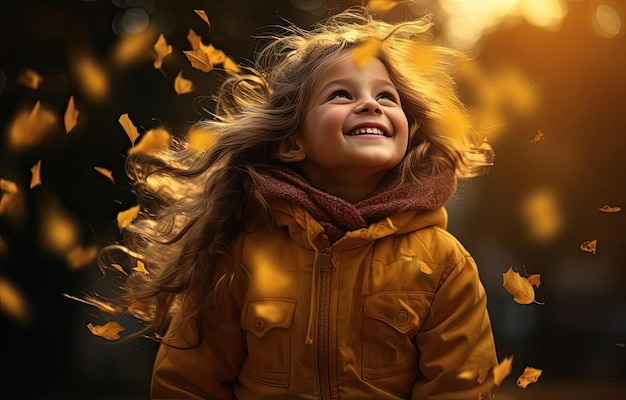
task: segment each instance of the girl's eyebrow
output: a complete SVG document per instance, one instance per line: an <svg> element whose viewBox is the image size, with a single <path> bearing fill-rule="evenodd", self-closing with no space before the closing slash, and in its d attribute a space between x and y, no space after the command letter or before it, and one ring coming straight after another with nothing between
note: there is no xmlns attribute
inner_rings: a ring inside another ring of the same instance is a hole
<svg viewBox="0 0 626 400"><path fill-rule="evenodd" d="M357 79L351 78L339 78L326 83L320 90L321 92L334 85L339 85L337 86L346 85L352 85L359 82ZM382 78L377 78L372 80L373 83L383 86L390 86L394 88L396 87L390 80Z"/></svg>

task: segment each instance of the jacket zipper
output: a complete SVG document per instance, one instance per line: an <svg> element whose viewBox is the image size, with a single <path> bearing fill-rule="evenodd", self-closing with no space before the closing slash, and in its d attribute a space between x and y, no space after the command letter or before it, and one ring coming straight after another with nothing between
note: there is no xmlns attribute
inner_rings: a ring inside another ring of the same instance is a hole
<svg viewBox="0 0 626 400"><path fill-rule="evenodd" d="M324 400L328 399L332 400L332 392L330 374L330 323L331 305L332 265L330 253L330 249L326 247L322 254L320 271L319 324L318 330L319 334L318 346L319 374L319 388L320 398Z"/></svg>

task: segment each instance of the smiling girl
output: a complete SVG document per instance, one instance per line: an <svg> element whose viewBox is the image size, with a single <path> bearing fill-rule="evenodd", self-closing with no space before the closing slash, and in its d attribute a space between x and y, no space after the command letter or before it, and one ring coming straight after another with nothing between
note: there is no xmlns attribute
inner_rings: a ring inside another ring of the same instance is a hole
<svg viewBox="0 0 626 400"><path fill-rule="evenodd" d="M463 108L449 73L456 52L428 43L431 22L426 19L394 25L374 20L361 9L343 12L308 32L291 27L260 51L255 68L226 80L217 95L215 118L197 123L197 127L218 136L215 146L200 152L182 141L157 158L132 160L130 168L143 212L126 230L126 244L141 258L150 274L134 274L127 283L125 300L132 310L150 310L151 323L141 334L155 331L162 342L153 370L152 398L239 399L489 399L494 388L489 375L497 362L485 293L473 258L446 229L447 215L443 205L456 189L456 176L471 176L489 163L490 149L468 153L465 137L442 131L451 110L462 116ZM377 53L363 64L355 64L354 48L372 39L380 42ZM428 63L419 63L414 60L427 53Z"/></svg>

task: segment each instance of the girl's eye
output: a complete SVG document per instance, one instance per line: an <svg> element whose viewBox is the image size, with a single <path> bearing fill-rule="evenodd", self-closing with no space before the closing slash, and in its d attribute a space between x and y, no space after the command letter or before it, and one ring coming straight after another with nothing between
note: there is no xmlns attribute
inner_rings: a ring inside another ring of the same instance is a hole
<svg viewBox="0 0 626 400"><path fill-rule="evenodd" d="M384 92L380 94L379 94L377 98L377 100L382 100L396 102L396 96L389 92Z"/></svg>
<svg viewBox="0 0 626 400"><path fill-rule="evenodd" d="M344 90L338 90L334 92L333 92L329 98L329 100L338 99L350 99L350 95Z"/></svg>

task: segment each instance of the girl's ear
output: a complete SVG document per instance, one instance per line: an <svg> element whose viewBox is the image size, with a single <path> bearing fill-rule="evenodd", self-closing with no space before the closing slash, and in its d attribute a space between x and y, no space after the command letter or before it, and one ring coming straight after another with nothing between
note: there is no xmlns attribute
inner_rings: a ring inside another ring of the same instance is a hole
<svg viewBox="0 0 626 400"><path fill-rule="evenodd" d="M291 137L283 141L278 145L278 149L274 152L273 157L283 162L289 163L294 162L299 162L305 159L306 157L304 149L300 144L297 135L295 137Z"/></svg>

